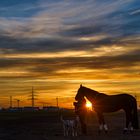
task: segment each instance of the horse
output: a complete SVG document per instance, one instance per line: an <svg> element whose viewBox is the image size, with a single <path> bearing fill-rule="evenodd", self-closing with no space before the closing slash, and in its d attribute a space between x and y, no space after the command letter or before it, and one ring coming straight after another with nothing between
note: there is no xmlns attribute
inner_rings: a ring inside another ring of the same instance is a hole
<svg viewBox="0 0 140 140"><path fill-rule="evenodd" d="M126 94L108 95L104 93L101 93L97 91L91 89L80 85L80 88L79 88L75 97L76 102L77 101L81 101L85 97L91 102L94 109L97 115L99 123L99 131L100 133L103 128L107 133L108 129L104 119L103 113L106 113L118 111L118 110L123 109L126 115L126 125L123 131L123 133L126 133L129 129L132 133L134 129L138 129L139 127L138 117L137 110L137 104L136 100L132 95Z"/></svg>
<svg viewBox="0 0 140 140"><path fill-rule="evenodd" d="M83 99L77 102L74 102L73 104L75 108L75 112L76 114L79 118L79 119L81 126L81 131L83 135L87 135L87 129L86 118L87 110L86 105L86 101L83 97Z"/></svg>

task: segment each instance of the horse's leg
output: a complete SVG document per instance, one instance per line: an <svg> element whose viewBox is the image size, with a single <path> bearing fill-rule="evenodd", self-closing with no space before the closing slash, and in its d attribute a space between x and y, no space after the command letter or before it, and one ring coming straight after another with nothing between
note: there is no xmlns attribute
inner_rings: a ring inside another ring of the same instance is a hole
<svg viewBox="0 0 140 140"><path fill-rule="evenodd" d="M133 133L134 130L133 125L133 119L132 110L130 113L130 129L129 127L130 133Z"/></svg>
<svg viewBox="0 0 140 140"><path fill-rule="evenodd" d="M87 127L85 123L81 123L82 134L87 135Z"/></svg>
<svg viewBox="0 0 140 140"><path fill-rule="evenodd" d="M85 117L82 113L82 115L79 115L79 119L80 121L82 134L87 135L87 126L85 121Z"/></svg>
<svg viewBox="0 0 140 140"><path fill-rule="evenodd" d="M132 115L131 111L125 110L126 118L126 125L123 131L124 134L127 132L131 121Z"/></svg>
<svg viewBox="0 0 140 140"><path fill-rule="evenodd" d="M99 124L99 132L100 134L103 129L104 129L107 134L108 129L106 124L105 123L104 117L102 113L97 113Z"/></svg>
<svg viewBox="0 0 140 140"><path fill-rule="evenodd" d="M99 134L101 133L103 129L103 127L104 123L103 125L104 118L103 120L103 115L99 113L97 113L99 125L99 132L98 130Z"/></svg>

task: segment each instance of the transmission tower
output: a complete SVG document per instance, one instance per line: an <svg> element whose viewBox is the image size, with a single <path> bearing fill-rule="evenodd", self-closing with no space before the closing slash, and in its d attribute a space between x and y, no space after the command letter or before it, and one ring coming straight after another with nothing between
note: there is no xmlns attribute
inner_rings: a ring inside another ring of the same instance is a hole
<svg viewBox="0 0 140 140"><path fill-rule="evenodd" d="M35 95L36 97L33 86L32 89L31 93L30 97L32 97L28 100L31 100L32 108L36 107L35 106L35 99L36 101Z"/></svg>

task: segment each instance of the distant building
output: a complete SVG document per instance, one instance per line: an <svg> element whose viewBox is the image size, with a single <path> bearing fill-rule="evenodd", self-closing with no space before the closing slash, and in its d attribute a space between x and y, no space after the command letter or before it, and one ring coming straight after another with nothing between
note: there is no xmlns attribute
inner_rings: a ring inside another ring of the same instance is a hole
<svg viewBox="0 0 140 140"><path fill-rule="evenodd" d="M31 106L27 107L29 106L23 108L24 111L39 111L41 109L38 107L29 107Z"/></svg>
<svg viewBox="0 0 140 140"><path fill-rule="evenodd" d="M19 111L23 111L23 108L21 107L12 107L11 109L11 107L7 110L10 111L14 112Z"/></svg>
<svg viewBox="0 0 140 140"><path fill-rule="evenodd" d="M59 107L49 106L45 107L43 107L42 110L49 111L58 111L59 109Z"/></svg>

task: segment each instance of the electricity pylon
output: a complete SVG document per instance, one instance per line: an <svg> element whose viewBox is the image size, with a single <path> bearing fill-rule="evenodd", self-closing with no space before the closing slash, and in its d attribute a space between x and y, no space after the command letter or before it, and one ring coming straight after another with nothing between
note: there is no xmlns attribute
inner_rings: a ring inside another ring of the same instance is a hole
<svg viewBox="0 0 140 140"><path fill-rule="evenodd" d="M36 96L34 92L34 88L32 86L32 91L30 97L32 97L28 100L31 100L32 108L36 107L35 106L35 102L36 98L34 97Z"/></svg>

